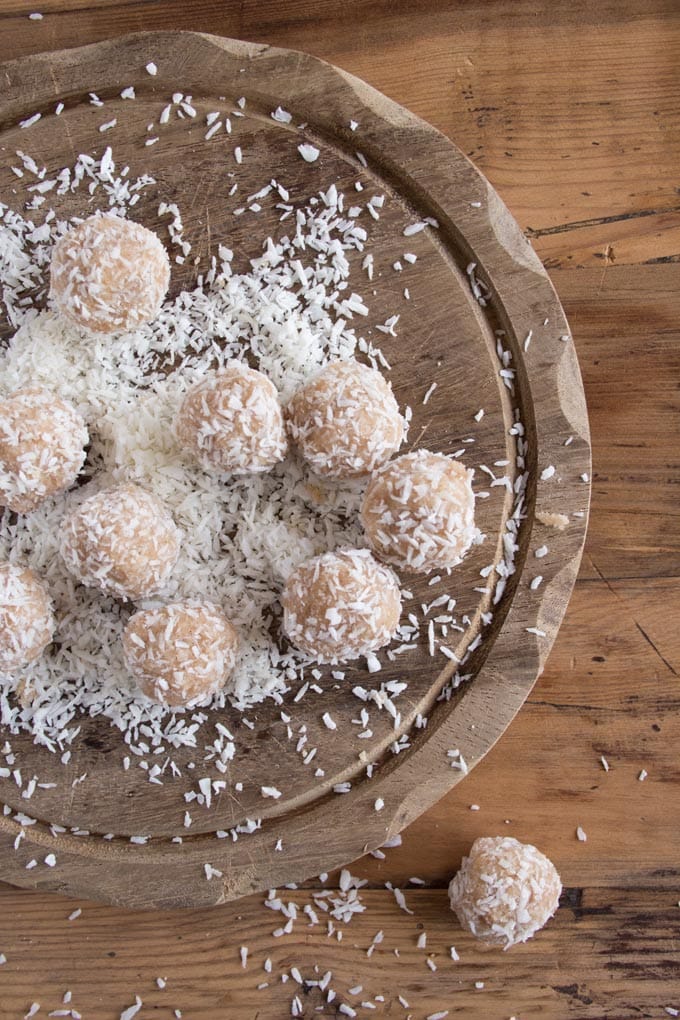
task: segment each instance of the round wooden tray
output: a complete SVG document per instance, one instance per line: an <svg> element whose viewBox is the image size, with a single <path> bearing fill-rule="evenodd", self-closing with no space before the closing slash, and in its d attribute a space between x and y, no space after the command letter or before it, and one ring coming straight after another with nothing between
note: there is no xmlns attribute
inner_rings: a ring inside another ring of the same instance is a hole
<svg viewBox="0 0 680 1020"><path fill-rule="evenodd" d="M191 243L203 260L222 242L233 248L240 268L260 252L263 238L286 231L275 209L233 216L241 197L229 198L230 172L238 171L239 196L255 193L274 176L290 190L291 201L304 200L333 182L354 202L356 180L364 184L363 194L387 196L367 243L376 263L372 284L356 259L351 284L371 306L368 320L351 323L385 352L397 399L414 409L409 443L451 453L465 447L463 462L477 469L475 487L490 494L477 502L477 521L487 537L441 585L430 585L427 578L404 577L414 611L444 590L458 598L456 613L472 622L454 650L460 658L474 646L462 669L473 678L442 699L455 664L421 644L373 674L354 664L340 685L324 670L323 690L295 703L292 690L283 705L295 734L304 724L310 747L319 747L313 767L303 763L275 704L268 702L247 713L252 731L233 708L222 714L238 745L226 790L207 807L194 807L192 828L183 829L184 793L196 787L188 752L175 754L184 776L153 787L139 768L122 771L123 741L106 720L86 719L67 767L25 735L10 737L21 771L58 784L25 800L12 778L0 780L0 797L10 811L0 819L0 877L21 886L47 888L134 907L206 905L331 870L382 844L464 778L449 751L457 749L471 769L498 739L526 698L552 646L575 580L585 534L589 495L590 449L587 417L578 364L562 308L538 259L488 181L447 138L361 81L306 54L195 34L152 33L6 63L2 70L0 199L20 211L26 199L25 185L8 170L18 148L53 174L83 151L98 156L111 144L117 164L154 175L157 182L133 216L167 237L157 214L159 201L178 202ZM517 480L517 416L526 430L528 479L514 572L495 607L496 573L484 578L479 571L501 558L515 497L479 468ZM362 705L350 690L357 683L369 690L404 678L409 687L398 699L400 719L373 710L371 739L358 740L353 722ZM190 95L200 116L159 127L159 143L145 148L148 127L175 91ZM205 141L207 111L236 111L239 97L246 97L245 116L233 119L233 134ZM234 841L215 836L249 818L260 819L259 829ZM62 214L83 214L84 198L71 195L49 200ZM173 267L173 291L191 286L201 266ZM296 149L303 140L321 149L317 162L305 163ZM514 378L500 376L499 348L511 352ZM392 314L400 315L395 337L374 329ZM28 860L55 853L57 865L26 870ZM260 786L275 785L285 793L278 801L262 799ZM35 818L15 852L22 811ZM291 124L277 123L269 114L280 105L293 114ZM428 217L437 224L405 236L405 228ZM561 532L545 522L554 512L569 517ZM338 720L337 732L326 731L320 717L327 710ZM17 124L39 110L43 117L27 131ZM119 96L130 84L137 90L134 103ZM470 280L481 280L483 304L474 295ZM351 782L349 794L332 792L338 782ZM205 862L223 874L207 882ZM117 125L102 136L97 127L116 118ZM389 748L399 737L407 747L395 755ZM104 100L104 110L90 104L90 92ZM545 581L534 591L529 582L539 572ZM242 166L233 161L236 144L244 153ZM409 250L419 256L413 266L402 259ZM534 550L545 544L549 553L537 561ZM433 381L439 383L426 404L422 400ZM150 60L158 65L155 77L144 71ZM482 614L492 610L494 620L484 628ZM132 835L149 837L144 845L129 842ZM415 725L419 715L428 717L426 729ZM556 472L540 480L549 464Z"/></svg>

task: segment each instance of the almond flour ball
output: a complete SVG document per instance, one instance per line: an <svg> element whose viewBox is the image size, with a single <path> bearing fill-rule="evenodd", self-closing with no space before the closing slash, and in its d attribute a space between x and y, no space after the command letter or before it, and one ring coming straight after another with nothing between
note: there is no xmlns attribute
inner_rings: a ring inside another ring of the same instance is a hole
<svg viewBox="0 0 680 1020"><path fill-rule="evenodd" d="M15 392L0 402L0 505L18 513L27 513L35 509L48 498L70 487L75 480L85 460L88 432L83 418L70 404L41 387L28 387Z"/></svg>
<svg viewBox="0 0 680 1020"><path fill-rule="evenodd" d="M391 570L378 563L367 550L346 549L323 554L303 563L289 577L282 595L284 631L293 644L310 657L321 663L337 663L371 653L389 643L398 627L401 609L401 595L397 578Z"/></svg>
<svg viewBox="0 0 680 1020"><path fill-rule="evenodd" d="M361 519L369 544L381 558L406 570L424 572L452 567L460 562L478 535L474 522L474 496L472 486L473 473L458 462L442 454L419 450L395 459L376 472L369 482L361 508Z"/></svg>
<svg viewBox="0 0 680 1020"><path fill-rule="evenodd" d="M391 388L379 371L353 360L348 362L336 361L326 366L295 394L287 408L289 432L301 455L319 476L341 479L366 474L383 464L398 450L405 436L405 423Z"/></svg>
<svg viewBox="0 0 680 1020"><path fill-rule="evenodd" d="M159 238L140 224L106 213L92 216L73 228L56 243L52 256L50 294L60 312L79 326L95 332L106 333L133 329L155 318L159 311L168 289L170 275L169 258Z"/></svg>
<svg viewBox="0 0 680 1020"><path fill-rule="evenodd" d="M522 843L512 837L490 837L474 840L469 857L464 858L460 870L450 883L449 890L450 903L462 926L483 942L508 948L517 943L526 941L544 926L557 909L562 888L559 876L552 862L532 845Z"/></svg>
<svg viewBox="0 0 680 1020"><path fill-rule="evenodd" d="M135 613L127 623L123 636L123 646L126 665L145 695L162 704L176 707L207 700L223 687L234 669L238 644L238 633L217 606L207 601L186 600L158 608Z"/></svg>
<svg viewBox="0 0 680 1020"><path fill-rule="evenodd" d="M153 594L163 585L178 558L180 546L180 534L169 513L155 496L131 483L100 492L86 500L64 521L61 542L61 555L70 572L84 585L98 588L119 599L133 600Z"/></svg>
<svg viewBox="0 0 680 1020"><path fill-rule="evenodd" d="M287 455L287 440L277 390L266 376L239 361L233 360L226 363L223 369L210 373L186 394L176 420L175 429L178 440L183 449L207 471L240 474L268 471Z"/></svg>
<svg viewBox="0 0 680 1020"><path fill-rule="evenodd" d="M0 563L0 671L5 672L17 669L36 660L52 640L55 628L55 622L50 598L45 587L32 570L7 563Z"/></svg>

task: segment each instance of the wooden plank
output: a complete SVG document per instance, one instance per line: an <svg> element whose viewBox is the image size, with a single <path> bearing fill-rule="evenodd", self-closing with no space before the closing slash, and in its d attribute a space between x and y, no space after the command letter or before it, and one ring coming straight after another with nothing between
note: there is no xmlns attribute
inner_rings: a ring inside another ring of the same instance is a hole
<svg viewBox="0 0 680 1020"><path fill-rule="evenodd" d="M675 938L678 907L668 890L566 889L557 915L534 940L507 953L478 946L455 922L444 890L409 890L406 895L413 917L399 911L390 892L374 890L360 892L365 910L344 927L342 943L301 920L291 935L273 940L271 932L280 917L265 909L257 896L209 911L131 913L84 903L82 916L70 922L66 919L73 904L45 894L22 893L0 886L0 942L9 960L3 967L3 1017L22 1017L34 1000L42 1005L37 1019L62 1006L63 992L72 990L72 1004L86 1019L113 1020L139 996L144 1004L139 1016L172 1016L173 1009L198 1020L221 1017L278 1020L290 1015L292 998L299 994L305 1019L320 1016L341 1017L336 1008L343 1002L356 1006L384 995L376 1010L359 1009L359 1015L424 1018L437 1010L450 1010L450 1015L505 1020L511 1015L548 1020L639 1020L639 1016L662 1017L664 1007L676 1005L678 959ZM318 981L327 970L332 972L329 985L337 994L331 1006L317 988L305 990L294 980L280 981L295 966L303 979ZM286 895L301 908L312 900L309 891ZM369 960L365 954L378 930L385 935ZM239 946L249 947L247 967L240 966ZM267 956L273 961L271 976L262 969ZM460 962L450 960L449 946L455 945ZM426 949L417 949L417 938L426 934ZM158 976L168 979L165 990L155 986ZM408 1009L397 1003L398 994L410 1004ZM431 958L438 970L430 971L426 959ZM257 991L257 985L267 980L270 986Z"/></svg>
<svg viewBox="0 0 680 1020"><path fill-rule="evenodd" d="M680 266L672 264L652 267L610 267L599 270L556 272L552 275L568 316L578 350L593 435L593 503L584 568L590 563L608 578L632 576L680 576L680 510L675 492L680 476L680 399L676 382L680 374Z"/></svg>
<svg viewBox="0 0 680 1020"><path fill-rule="evenodd" d="M679 208L673 142L679 115L680 13L672 0L609 2L595 5L581 0L558 12L550 1L470 5L359 3L338 6L319 2L275 3L198 0L190 5L172 4L172 26L304 49L359 75L448 134L487 174L522 225L534 232L536 251L552 263L591 262L611 244L619 261L636 262L679 252L673 213ZM168 5L157 1L134 5L74 0L65 12L59 0L42 5L47 17L41 22L30 22L14 0L3 0L0 60L40 50L96 41L131 30L156 30L168 27Z"/></svg>

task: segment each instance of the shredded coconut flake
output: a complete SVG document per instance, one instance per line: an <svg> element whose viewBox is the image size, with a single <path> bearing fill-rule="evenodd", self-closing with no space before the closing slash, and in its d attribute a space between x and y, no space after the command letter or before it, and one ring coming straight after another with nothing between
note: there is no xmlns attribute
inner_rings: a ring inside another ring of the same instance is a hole
<svg viewBox="0 0 680 1020"><path fill-rule="evenodd" d="M298 151L304 160L309 163L315 162L318 158L320 154L320 150L311 144L303 143L298 146Z"/></svg>

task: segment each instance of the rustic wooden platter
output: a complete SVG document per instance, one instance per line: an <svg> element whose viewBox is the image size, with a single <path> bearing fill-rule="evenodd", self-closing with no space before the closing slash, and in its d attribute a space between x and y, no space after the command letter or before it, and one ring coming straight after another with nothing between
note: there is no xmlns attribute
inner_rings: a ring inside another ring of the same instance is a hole
<svg viewBox="0 0 680 1020"><path fill-rule="evenodd" d="M21 886L46 888L134 907L206 905L328 871L384 843L465 776L446 752L457 748L470 769L488 751L518 711L545 663L572 591L586 530L590 471L589 429L578 364L563 311L539 260L487 180L446 137L362 82L308 55L192 33L143 33L84 48L34 56L2 66L0 200L18 211L25 207L25 184L10 171L18 149L55 174L82 152L99 157L109 144L117 162L156 179L135 210L135 217L167 238L167 225L158 218L158 201L178 203L187 235L202 262L173 267L173 293L190 287L216 245L229 244L240 266L260 253L263 239L286 229L274 208L235 216L241 197L228 195L236 171L240 195L257 193L274 174L299 201L334 183L352 202L358 180L366 193L387 196L378 221L372 222L366 249L374 254L375 278L369 283L358 255L351 282L370 307L369 317L355 327L381 348L392 367L389 374L398 400L414 409L409 444L452 453L464 448L463 462L476 469L477 519L487 539L439 586L424 578L402 579L412 593L408 611L448 590L470 622L455 649L471 679L450 692L455 663L428 653L427 640L371 675L358 663L339 684L325 670L318 693L283 698L294 731L305 725L310 747L319 747L313 767L303 764L272 701L247 711L248 726L234 708L220 715L237 738L226 791L195 811L191 829L183 828L184 794L195 787L189 751L176 753L182 776L155 787L138 767L123 772L121 735L102 719L86 719L67 766L25 734L10 736L17 767L57 786L36 789L27 803L12 776L0 780L5 815L0 819L0 877ZM351 721L362 707L350 690L355 683L369 689L399 678L408 681L396 723L387 712L373 713L371 738L358 740ZM500 560L516 497L479 466L515 485L523 470L529 471L513 573L495 605L497 575L479 572ZM157 144L145 146L148 129L177 90L190 95L199 116L159 126ZM234 112L233 133L205 140L207 111ZM70 194L49 201L63 215L82 214L90 205ZM234 841L215 834L258 818L257 830ZM319 159L307 164L297 152L301 141L319 147ZM526 435L525 467L517 463L518 419ZM395 337L375 329L393 314L400 315ZM260 787L274 784L284 792L279 800L263 800ZM326 731L320 717L328 710L339 723L337 732ZM293 114L289 125L271 119L279 105ZM548 523L556 512L569 521L561 531ZM56 866L25 867L54 853ZM428 227L414 234L403 230L428 218ZM43 116L27 129L18 125L38 111ZM131 84L137 93L133 103L119 96ZM350 793L333 793L338 782L351 782ZM206 862L222 874L207 882ZM402 262L405 251L419 256L414 264ZM535 590L529 584L539 572L545 580ZM237 144L243 151L242 165L233 160ZM22 824L21 811L36 821ZM91 105L91 92L105 107ZM400 754L389 750L401 738Z"/></svg>

